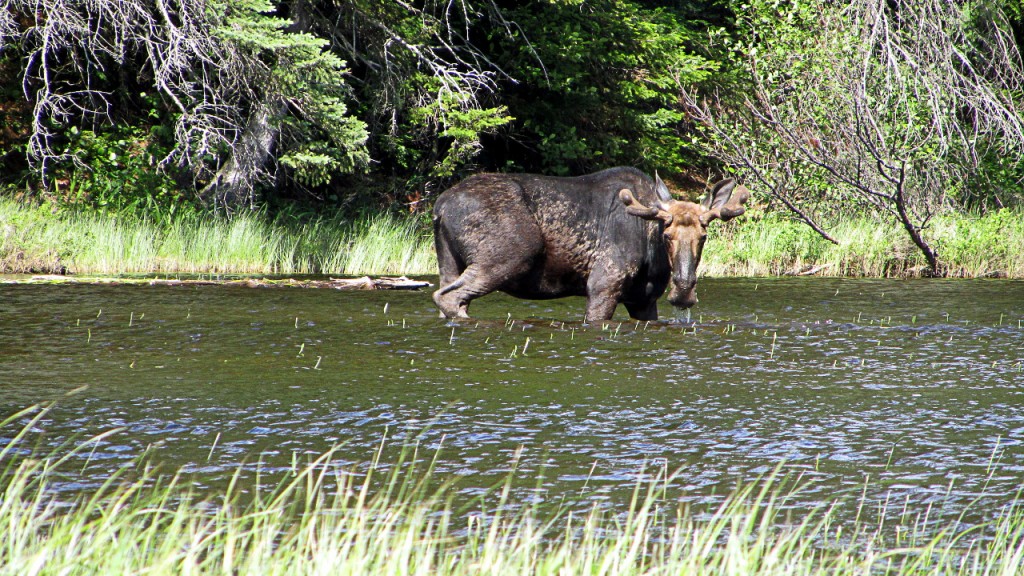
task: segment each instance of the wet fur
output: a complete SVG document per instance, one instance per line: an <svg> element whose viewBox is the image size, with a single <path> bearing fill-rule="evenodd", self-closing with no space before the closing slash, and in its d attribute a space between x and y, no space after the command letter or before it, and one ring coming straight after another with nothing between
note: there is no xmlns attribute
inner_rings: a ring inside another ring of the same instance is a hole
<svg viewBox="0 0 1024 576"><path fill-rule="evenodd" d="M616 168L581 177L563 178L521 174L483 174L470 177L441 194L435 205L433 220L440 275L440 287L433 298L445 317L467 317L469 302L492 291L502 291L520 298L543 299L576 295L588 297L587 318L592 321L611 318L617 303L624 303L633 318L649 320L657 318L656 302L666 289L671 272L661 222L628 215L617 193L624 188L632 190L640 202L657 203L653 179L633 168Z"/></svg>

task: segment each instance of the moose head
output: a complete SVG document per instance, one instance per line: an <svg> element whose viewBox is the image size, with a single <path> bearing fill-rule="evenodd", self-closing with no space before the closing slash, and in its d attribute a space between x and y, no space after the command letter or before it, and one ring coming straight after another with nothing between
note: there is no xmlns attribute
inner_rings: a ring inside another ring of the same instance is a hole
<svg viewBox="0 0 1024 576"><path fill-rule="evenodd" d="M750 193L748 189L731 178L720 181L714 185L700 204L673 199L667 187L659 177L655 174L655 190L657 201L653 206L642 205L628 188L619 190L619 199L624 205L628 214L647 220L659 221L672 272L668 301L678 308L689 308L697 302L696 292L697 272L707 234L707 226L716 219L726 221L741 215L745 212L744 204L750 199Z"/></svg>

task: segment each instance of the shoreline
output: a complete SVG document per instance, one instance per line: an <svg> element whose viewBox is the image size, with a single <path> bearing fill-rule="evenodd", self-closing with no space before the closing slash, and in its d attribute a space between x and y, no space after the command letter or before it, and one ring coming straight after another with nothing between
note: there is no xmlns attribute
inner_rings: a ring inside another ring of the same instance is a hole
<svg viewBox="0 0 1024 576"><path fill-rule="evenodd" d="M52 274L78 276L173 275L213 274L276 277L311 275L344 277L373 276L426 276L438 273L432 233L424 216L381 214L358 219L273 217L256 211L231 218L195 214L169 222L155 223L144 215L89 212L57 212L0 198L0 274ZM830 224L830 232L841 244L830 244L806 226L780 214L755 211L748 217L711 227L699 272L703 277L751 277L806 276L863 278L916 278L929 276L924 260L897 225L855 215ZM956 214L938 216L930 226L931 237L946 268L944 278L1024 278L1024 211L1002 210L981 216Z"/></svg>
<svg viewBox="0 0 1024 576"><path fill-rule="evenodd" d="M51 284L120 285L207 286L237 286L253 288L302 288L348 290L417 290L433 287L431 282L411 279L405 276L372 278L368 276L349 278L308 279L286 278L262 278L257 276L242 278L233 277L220 279L206 278L137 277L82 275L57 275L53 274L29 275L25 278L4 278L5 274L0 271L0 284Z"/></svg>

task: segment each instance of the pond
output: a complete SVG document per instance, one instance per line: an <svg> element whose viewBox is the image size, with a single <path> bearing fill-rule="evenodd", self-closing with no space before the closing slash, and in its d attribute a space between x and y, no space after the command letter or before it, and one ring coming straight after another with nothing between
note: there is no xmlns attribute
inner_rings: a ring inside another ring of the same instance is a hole
<svg viewBox="0 0 1024 576"><path fill-rule="evenodd" d="M684 503L715 503L742 481L753 481L778 467L802 478L807 506L839 497L903 510L931 508L936 522L970 508L981 515L1013 499L1024 478L1024 282L1000 280L703 279L699 303L688 316L673 317L650 323L630 321L621 309L613 322L584 326L582 298L528 302L494 294L473 303L473 320L454 323L439 319L428 292L347 292L311 289L184 286L0 285L0 413L6 416L37 402L57 401L28 437L42 453L112 429L124 429L79 456L55 488L73 494L100 485L115 468L132 465L144 453L168 470L184 470L198 490L215 490L241 467L243 476L284 471L337 445L336 462L355 471L366 468L380 449L382 462L399 462L402 449L417 445L421 458L437 458L435 477L456 482L458 493L476 495L513 475L517 497L533 501L576 499L580 506L615 506L656 469L675 471L670 487ZM18 430L18 423L0 431L2 445Z"/></svg>

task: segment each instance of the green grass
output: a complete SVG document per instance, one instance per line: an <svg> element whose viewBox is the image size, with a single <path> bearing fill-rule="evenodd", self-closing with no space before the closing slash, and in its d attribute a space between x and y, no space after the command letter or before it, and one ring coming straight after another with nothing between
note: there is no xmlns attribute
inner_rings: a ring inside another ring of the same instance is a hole
<svg viewBox="0 0 1024 576"><path fill-rule="evenodd" d="M368 274L435 274L437 269L430 230L418 219L385 214L353 221L324 218L308 220L271 218L262 213L245 212L232 218L190 214L159 225L139 215L116 215L92 212L53 213L49 209L28 207L11 200L0 199L0 272L70 272L80 274L178 273L363 275ZM833 246L805 226L779 214L749 215L726 224L714 223L702 265L702 273L713 276L759 276L798 273L814 269L816 274L838 276L903 277L921 275L925 262L904 231L894 224L863 217L850 217L826 226L841 243ZM935 218L926 232L954 277L1005 276L1024 279L1024 212L1004 210L982 216L948 215Z"/></svg>
<svg viewBox="0 0 1024 576"><path fill-rule="evenodd" d="M401 220L389 215L379 215L356 223L340 239L336 248L322 252L318 265L321 269L336 270L348 275L381 273L388 274L437 274L437 263L433 243L432 231L424 230L414 219Z"/></svg>
<svg viewBox="0 0 1024 576"><path fill-rule="evenodd" d="M416 220L384 215L353 221L320 218L307 222L271 219L260 213L242 213L230 219L213 216L191 215L179 217L168 224L157 224L141 216L84 212L55 214L44 208L29 207L9 200L0 200L0 272L68 272L82 274L184 273L255 274L424 274L437 273L431 233Z"/></svg>
<svg viewBox="0 0 1024 576"><path fill-rule="evenodd" d="M813 510L793 508L802 486L777 474L739 487L719 505L700 512L680 505L663 470L654 481L637 485L630 503L572 511L570 503L550 507L516 501L509 479L484 496L462 503L450 485L435 477L430 460L411 448L391 466L381 466L379 453L366 472L334 468L330 451L269 486L258 487L237 473L224 490L214 493L197 493L186 474L161 475L142 461L114 472L103 486L67 501L48 488L53 481L69 479L69 463L78 461L109 434L63 449L63 455L30 456L18 451L46 411L30 408L0 424L30 421L0 449L0 462L7 463L0 481L0 575L178 574L269 575L341 574L448 575L788 575L1018 574L1024 552L1024 509L1019 501L986 515L994 519L973 527L956 519L938 528L927 510L869 517L873 505L862 505L854 520L840 521L837 503L825 502Z"/></svg>
<svg viewBox="0 0 1024 576"><path fill-rule="evenodd" d="M702 263L703 273L714 276L761 276L799 273L814 269L816 274L833 276L910 277L920 275L925 267L925 261L904 230L897 225L865 217L850 217L825 226L840 243L836 245L824 240L808 227L782 215L770 214L749 219L739 218L727 224L712 224ZM1024 213L1007 209L981 216L951 214L934 218L926 232L952 277L1003 276L1022 279L1024 274Z"/></svg>

